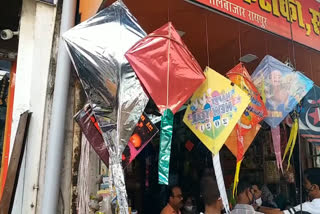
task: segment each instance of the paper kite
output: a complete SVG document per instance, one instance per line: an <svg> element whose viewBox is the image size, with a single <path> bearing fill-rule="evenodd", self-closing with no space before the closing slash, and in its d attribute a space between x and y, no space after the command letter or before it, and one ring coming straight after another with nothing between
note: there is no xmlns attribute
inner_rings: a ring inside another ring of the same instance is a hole
<svg viewBox="0 0 320 214"><path fill-rule="evenodd" d="M304 98L301 104L302 108L301 112L300 113L300 121L299 125L301 136L305 138L310 142L315 144L316 145L320 145L320 89L318 86L314 85L314 86Z"/></svg>
<svg viewBox="0 0 320 214"><path fill-rule="evenodd" d="M104 142L100 128L92 111L91 105L86 105L82 110L78 112L75 118L86 138L102 161L109 167L109 154L107 146ZM158 131L157 127L153 124L145 113L143 113L140 118L129 140L128 144L124 150L122 156L122 165L125 169L136 157L147 145L155 135Z"/></svg>
<svg viewBox="0 0 320 214"><path fill-rule="evenodd" d="M257 124L256 126L249 130L246 134L243 139L244 145L243 143L244 148L243 149L243 153L245 154L247 150L255 138L259 131L261 127L261 125ZM237 142L237 131L235 127L231 133L225 143L225 144L227 147L236 158L238 155L238 146L236 142Z"/></svg>
<svg viewBox="0 0 320 214"><path fill-rule="evenodd" d="M315 145L320 145L320 93L320 89L318 86L314 85L312 89L308 93L301 101L301 107L299 112L299 118L292 114L288 116L286 121L289 126L294 130L299 128L302 138L303 136L306 140ZM297 124L297 118L299 120L299 124ZM290 147L293 148L293 146Z"/></svg>
<svg viewBox="0 0 320 214"><path fill-rule="evenodd" d="M280 143L280 131L279 125L284 118L290 113L313 86L313 82L298 71L293 71L293 69L276 59L268 55L267 54L251 76L255 85L259 91L261 95L265 100L265 104L269 115L263 120L271 126L274 148L277 160L278 169L279 167L282 171L282 161Z"/></svg>
<svg viewBox="0 0 320 214"><path fill-rule="evenodd" d="M128 213L127 197L124 180L123 170L121 164L122 153L125 148L134 129L148 102L148 98L134 72L124 55L129 48L146 35L146 34L129 11L122 1L117 1L91 18L66 32L63 36L66 42L67 49L91 105L109 152L110 156L109 164L111 169L113 181L116 187L117 197L120 209L120 213Z"/></svg>
<svg viewBox="0 0 320 214"><path fill-rule="evenodd" d="M183 121L207 147L215 156L224 144L251 100L249 96L229 80L215 71L208 67L205 69L206 80L197 90L191 98L191 103L187 108Z"/></svg>
<svg viewBox="0 0 320 214"><path fill-rule="evenodd" d="M168 185L169 168L173 123L173 116L188 99L192 94L201 84L205 79L201 68L182 40L172 24L169 22L146 37L137 43L126 53L126 57L135 71L139 79L155 103L162 114L160 138L159 171L159 183Z"/></svg>
<svg viewBox="0 0 320 214"><path fill-rule="evenodd" d="M219 151L234 128L250 101L248 95L226 78L210 68L208 66L205 71L206 81L196 90L191 99L191 104L188 105L183 121L212 153L213 159L213 164L220 194L226 211L229 214L229 206L222 173L219 155Z"/></svg>
<svg viewBox="0 0 320 214"><path fill-rule="evenodd" d="M228 148L233 147L232 143L237 145L237 154L236 152L237 163L235 175L234 189L233 193L235 193L235 189L237 186L239 179L239 175L240 171L241 163L243 159L245 151L244 147L244 139L246 135L246 137L246 143L250 145L260 127L260 126L256 127L260 121L262 121L267 115L267 111L263 101L258 91L252 82L252 80L247 70L243 64L240 63L232 69L226 74L229 79L235 84L243 90L250 98L250 102L248 106L244 112L234 130L236 138L232 135L228 138L232 138L229 140L227 140L226 145ZM247 135L249 131L251 135ZM251 142L247 141L251 138Z"/></svg>
<svg viewBox="0 0 320 214"><path fill-rule="evenodd" d="M87 105L76 114L74 118L80 127L81 131L85 136L92 147L99 157L108 168L109 166L109 154L107 146L102 136L100 128L92 111L92 109L88 103Z"/></svg>

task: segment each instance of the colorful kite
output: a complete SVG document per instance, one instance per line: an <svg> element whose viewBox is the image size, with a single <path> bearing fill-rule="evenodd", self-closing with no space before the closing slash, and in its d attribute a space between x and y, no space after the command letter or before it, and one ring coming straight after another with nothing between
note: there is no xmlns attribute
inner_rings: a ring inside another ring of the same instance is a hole
<svg viewBox="0 0 320 214"><path fill-rule="evenodd" d="M320 89L318 86L314 85L313 87L303 99L301 102L301 110L299 120L299 129L302 137L304 137L308 141L316 145L320 145ZM287 120L287 124L290 126L294 125L293 124L291 117L288 116Z"/></svg>
<svg viewBox="0 0 320 214"><path fill-rule="evenodd" d="M222 173L219 156L219 151L234 128L250 101L249 97L237 86L235 85L229 80L210 68L208 66L205 71L206 81L196 90L191 99L191 104L188 105L183 121L205 145L213 154L213 163L220 193L223 200L226 211L229 210Z"/></svg>
<svg viewBox="0 0 320 214"><path fill-rule="evenodd" d="M158 129L150 120L145 113L143 113L140 118L132 135L129 140L128 145L123 152L122 157L122 162L123 168L126 168L136 157L148 144L154 136L158 133Z"/></svg>
<svg viewBox="0 0 320 214"><path fill-rule="evenodd" d="M309 142L314 143L318 145L320 144L320 89L318 86L314 85L314 86L304 98L302 102L302 110L300 114L300 124L299 128L301 129L301 133L302 137L306 138Z"/></svg>
<svg viewBox="0 0 320 214"><path fill-rule="evenodd" d="M128 60L135 71L139 79L150 95L162 114L160 138L159 171L159 183L168 185L169 168L172 134L173 119L174 115L189 98L192 94L201 84L205 79L201 68L184 43L171 23L169 22L146 37L134 45L126 54Z"/></svg>
<svg viewBox="0 0 320 214"><path fill-rule="evenodd" d="M276 59L268 55L267 55L261 62L252 75L253 82L258 89L263 98L265 96L265 104L268 112L268 116L264 120L271 126L274 148L277 160L278 169L279 167L282 171L282 161L280 143L280 134L279 125L284 118L290 113L313 86L313 82L298 71L293 71L293 69Z"/></svg>
<svg viewBox="0 0 320 214"><path fill-rule="evenodd" d="M255 135L253 136L251 135L257 133L255 129L258 123L264 119L267 115L267 111L265 106L258 91L252 82L251 78L248 72L242 63L240 63L232 69L226 74L229 79L235 84L239 87L250 97L251 101L242 116L235 128L236 138L233 136L228 137L233 139L231 140L227 140L226 144L229 148L233 146L227 144L237 144L237 151L236 156L237 160L237 164L235 176L234 189L233 193L234 193L238 183L241 164L245 152L244 147L244 138L247 133L253 130L250 134L246 139L249 144L253 141L248 142L249 138L253 140ZM258 125L257 129L258 131L260 127Z"/></svg>
<svg viewBox="0 0 320 214"><path fill-rule="evenodd" d="M92 109L88 103L84 108L79 111L74 117L75 121L77 122L80 127L81 131L85 136L90 144L97 154L107 167L109 167L109 154L107 146L105 143L101 133L100 127L99 126L94 115L93 114Z"/></svg>
<svg viewBox="0 0 320 214"><path fill-rule="evenodd" d="M129 140L128 144L124 150L122 156L122 165L125 169L148 144L158 131L157 127L153 124L145 113L143 113L140 118ZM104 142L99 125L98 124L90 106L91 105L86 105L83 109L76 114L75 119L78 124L79 124L80 128L97 154L106 165L109 168L109 154L107 146Z"/></svg>
<svg viewBox="0 0 320 214"><path fill-rule="evenodd" d="M217 154L225 142L235 126L248 105L250 101L248 95L226 78L210 68L208 66L205 71L206 80L195 92L191 99L191 103L187 108L183 121L196 135L215 156Z"/></svg>
<svg viewBox="0 0 320 214"><path fill-rule="evenodd" d="M70 56L91 105L110 155L110 159L109 164L112 172L112 176L116 189L120 212L124 214L128 213L127 195L125 185L123 171L121 164L122 153L125 148L148 101L148 98L138 80L135 73L126 59L124 55L129 48L146 35L142 29L122 1L117 1L91 18L68 31L63 35Z"/></svg>
<svg viewBox="0 0 320 214"><path fill-rule="evenodd" d="M261 127L261 125L257 124L257 125L250 129L246 134L243 139L243 153L245 153L255 138ZM225 143L225 144L227 147L236 158L238 155L238 146L236 142L238 137L236 127L231 133Z"/></svg>

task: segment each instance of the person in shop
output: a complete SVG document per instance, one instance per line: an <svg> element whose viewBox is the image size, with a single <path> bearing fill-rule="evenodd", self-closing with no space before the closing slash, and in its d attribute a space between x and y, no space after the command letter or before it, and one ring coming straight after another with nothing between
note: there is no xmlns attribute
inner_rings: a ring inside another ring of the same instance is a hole
<svg viewBox="0 0 320 214"><path fill-rule="evenodd" d="M203 201L205 205L205 212L200 214L220 214L223 209L223 205L222 200L220 197L220 194L218 189L217 182L212 178L214 177L206 176L208 177L204 177L201 182L201 195L203 199Z"/></svg>
<svg viewBox="0 0 320 214"><path fill-rule="evenodd" d="M247 213L254 214L258 214L263 212L256 211L253 206L253 205L255 202L255 198L254 191L253 191L251 183L248 180L248 178L241 178L238 184L237 191L237 203L234 208L231 212L231 214L249 214Z"/></svg>
<svg viewBox="0 0 320 214"><path fill-rule="evenodd" d="M251 185L251 192L253 193L254 199L252 205L256 211L258 211L264 213L268 212L268 210L276 210L280 211L280 209L274 209L277 208L276 204L274 205L273 203L275 202L271 201L270 203L270 193L272 197L272 193L270 191L268 192L267 193L260 189L262 185L257 182L252 182ZM269 195L267 198L266 195Z"/></svg>
<svg viewBox="0 0 320 214"><path fill-rule="evenodd" d="M194 198L192 196L188 196L186 200L185 201L182 211L182 214L196 214L198 213L197 210L196 204Z"/></svg>
<svg viewBox="0 0 320 214"><path fill-rule="evenodd" d="M180 210L183 206L183 197L181 189L179 186L173 186L169 188L168 197L168 203L163 209L161 212L161 214L181 214Z"/></svg>
<svg viewBox="0 0 320 214"><path fill-rule="evenodd" d="M304 188L307 195L310 201L308 201L287 210L281 211L275 210L271 210L264 212L267 214L288 214L301 213L301 206L302 208L302 213L319 214L320 214L320 168L311 168L304 171Z"/></svg>
<svg viewBox="0 0 320 214"><path fill-rule="evenodd" d="M260 182L254 181L250 184L252 184L252 190L254 194L255 198L254 208L255 207L259 207L274 208L278 208L276 202L275 204L273 195L269 189L266 185L262 185Z"/></svg>

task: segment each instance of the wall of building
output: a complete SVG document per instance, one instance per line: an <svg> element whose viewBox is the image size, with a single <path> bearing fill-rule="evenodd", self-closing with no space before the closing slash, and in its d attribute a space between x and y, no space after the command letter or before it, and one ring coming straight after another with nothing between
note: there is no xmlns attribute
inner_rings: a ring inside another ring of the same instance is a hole
<svg viewBox="0 0 320 214"><path fill-rule="evenodd" d="M54 6L32 0L23 0L20 24L20 34L18 52L16 84L14 103L11 142L14 142L14 138L17 130L20 114L27 110L33 113L31 118L28 135L15 198L12 213L21 213L26 214L40 213L43 195L43 190L48 131L50 127L50 119L54 85L58 45L60 41L60 27L62 2L58 1L58 5ZM83 105L83 98L80 102L74 93L78 94L81 89L73 72L71 78L69 92L68 109L66 121L65 145L61 184L59 198L59 213L67 214L72 213L72 198L74 186L72 186L72 179L77 172L77 160L73 160L73 156L80 158L76 153L81 149L79 145L73 145L74 139L78 138L74 132L75 125L73 119L73 115L79 110L79 106ZM81 19L84 20L94 15L100 6L101 0L82 0L80 4ZM92 187L96 187L94 175L90 180L92 181ZM95 164L94 171L97 171L99 164ZM89 153L96 157L93 151ZM75 84L79 86L75 90Z"/></svg>
<svg viewBox="0 0 320 214"><path fill-rule="evenodd" d="M37 201L37 196L40 189L41 192L41 185L39 181L40 170L41 150L46 141L43 139L44 131L44 125L47 97L47 92L50 62L52 46L54 28L56 13L56 7L33 0L23 0L20 25L20 34L18 52L16 84L13 113L13 119L11 141L13 143L20 114L27 110L33 113L31 118L27 141L19 178L18 185L13 208L12 213L36 213Z"/></svg>

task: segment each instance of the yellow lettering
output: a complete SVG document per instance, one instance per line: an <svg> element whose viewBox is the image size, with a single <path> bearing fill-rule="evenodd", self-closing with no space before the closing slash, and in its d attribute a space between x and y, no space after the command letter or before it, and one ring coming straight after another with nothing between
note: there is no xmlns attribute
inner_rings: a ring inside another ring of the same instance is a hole
<svg viewBox="0 0 320 214"><path fill-rule="evenodd" d="M303 28L304 30L305 26L304 22L303 17L302 7L300 2L295 0L290 0L290 4L291 18L291 22L294 21L298 20L298 23L299 27Z"/></svg>
<svg viewBox="0 0 320 214"><path fill-rule="evenodd" d="M287 18L288 21L290 21L289 14L288 4L287 0L279 0L280 8L280 12L283 17Z"/></svg>
<svg viewBox="0 0 320 214"><path fill-rule="evenodd" d="M313 24L313 28L315 33L318 35L320 34L319 27L320 29L320 12L315 10L311 8L309 10L310 14L311 12L312 18L311 23Z"/></svg>
<svg viewBox="0 0 320 214"><path fill-rule="evenodd" d="M256 0L245 0L243 1L249 4L253 3L251 2L256 2Z"/></svg>
<svg viewBox="0 0 320 214"><path fill-rule="evenodd" d="M279 17L280 15L279 7L278 0L272 0L272 11L273 15Z"/></svg>
<svg viewBox="0 0 320 214"><path fill-rule="evenodd" d="M311 32L311 28L310 24L307 23L306 26L306 32L307 30L306 35L309 36L310 36Z"/></svg>
<svg viewBox="0 0 320 214"><path fill-rule="evenodd" d="M267 12L271 12L272 8L270 3L265 0L259 0L259 5L261 8L263 10Z"/></svg>

